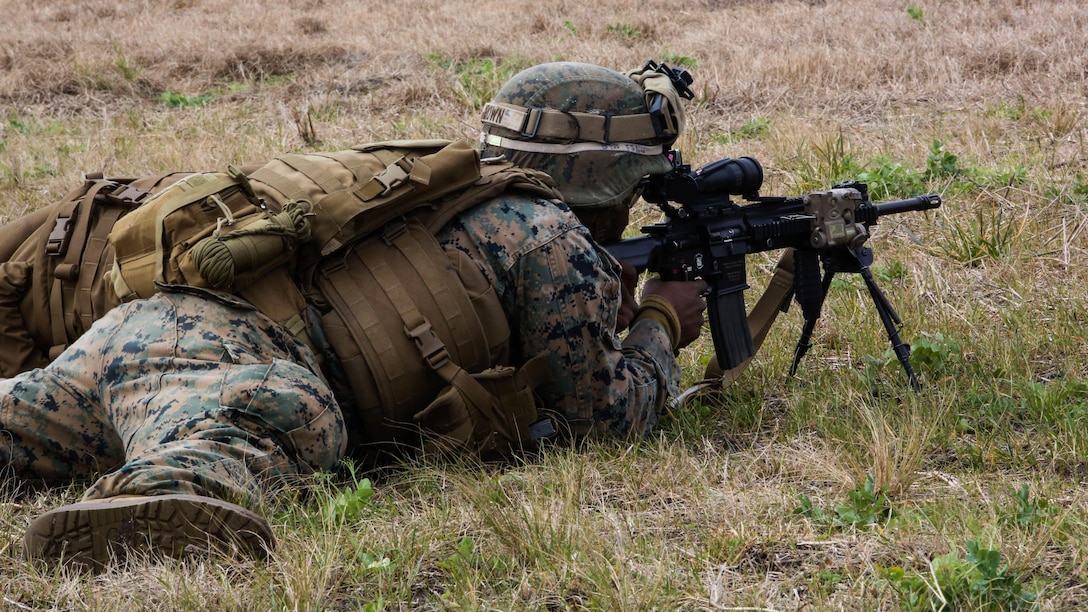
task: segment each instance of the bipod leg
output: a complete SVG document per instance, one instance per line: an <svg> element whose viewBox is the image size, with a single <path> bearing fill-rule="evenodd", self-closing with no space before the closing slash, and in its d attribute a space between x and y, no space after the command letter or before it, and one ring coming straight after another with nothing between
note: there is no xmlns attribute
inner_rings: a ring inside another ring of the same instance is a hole
<svg viewBox="0 0 1088 612"><path fill-rule="evenodd" d="M868 265L861 265L858 271L863 278L882 322L886 330L890 342L897 358L901 364L907 376L911 387L916 390L920 389L920 384L909 362L910 346L902 342L898 332L902 324L901 320L891 304L876 283Z"/></svg>
<svg viewBox="0 0 1088 612"><path fill-rule="evenodd" d="M801 334L797 341L795 352L789 371L790 376L795 375L800 361L812 346L811 339L835 273L834 267L825 265L825 271L820 287L819 295L812 295L811 290L799 285L795 288L795 294L804 314L804 322ZM806 262L796 259L797 255L795 253L795 276L800 282L804 283L804 276L798 274ZM818 259L812 258L816 265L815 269L818 273Z"/></svg>

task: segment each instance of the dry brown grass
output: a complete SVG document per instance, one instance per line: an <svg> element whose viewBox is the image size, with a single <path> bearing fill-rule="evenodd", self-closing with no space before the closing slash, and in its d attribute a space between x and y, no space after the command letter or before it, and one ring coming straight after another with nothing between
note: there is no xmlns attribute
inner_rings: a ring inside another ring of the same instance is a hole
<svg viewBox="0 0 1088 612"><path fill-rule="evenodd" d="M1072 609L1088 602L1084 468L1088 453L1086 293L1088 14L1080 0L747 0L639 1L401 0L389 2L170 0L0 1L0 223L55 200L95 169L117 176L174 169L213 169L297 150L338 148L381 138L476 138L479 101L517 69L546 60L586 61L628 70L650 59L693 63L696 95L680 147L695 166L723 157L754 155L767 169L767 195L827 186L846 155L867 168L883 157L920 173L936 140L973 174L930 177L924 187L947 194L941 211L882 221L872 241L880 265L900 264L904 272L882 283L904 320L904 339L939 332L961 344L949 364L921 371L929 391L909 396L893 363L875 383L862 376L888 345L862 287L845 282L830 299L797 382L784 379L800 320L795 311L783 316L747 375L714 406L669 415L660 436L639 445L604 444L577 451L558 448L529 463L499 470L423 463L376 477L377 496L361 515L339 524L318 517L341 482L315 481L309 495L274 502L279 551L268 565L203 560L180 566L149 564L88 578L38 571L22 562L19 542L25 525L44 508L79 495L77 489L0 498L0 609L450 609L896 609L905 601L879 568L897 566L926 577L934 557L952 551L962 556L968 539L1001 551L1010 571L1039 595L1039 609ZM802 496L830 516L871 474L898 517L875 526L794 513ZM1010 521L1011 491L1024 483L1052 509L1037 522ZM974 242L1001 238L1000 252L967 263L953 238L959 230ZM702 342L681 355L687 379L698 379L710 348ZM759 294L775 257L750 257L751 297ZM1017 167L1022 175L1006 183L984 178ZM163 94L190 97L174 108L164 103Z"/></svg>

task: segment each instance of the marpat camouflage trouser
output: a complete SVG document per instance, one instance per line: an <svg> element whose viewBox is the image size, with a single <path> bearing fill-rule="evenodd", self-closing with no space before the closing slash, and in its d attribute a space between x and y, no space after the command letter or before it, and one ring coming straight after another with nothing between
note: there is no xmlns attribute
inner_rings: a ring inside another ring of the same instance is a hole
<svg viewBox="0 0 1088 612"><path fill-rule="evenodd" d="M309 350L251 306L223 295L189 289L176 290L114 308L47 367L0 381L0 471L23 481L60 484L101 475L85 494L84 500L127 494L191 493L247 505L283 476L333 468L346 450L344 419Z"/></svg>

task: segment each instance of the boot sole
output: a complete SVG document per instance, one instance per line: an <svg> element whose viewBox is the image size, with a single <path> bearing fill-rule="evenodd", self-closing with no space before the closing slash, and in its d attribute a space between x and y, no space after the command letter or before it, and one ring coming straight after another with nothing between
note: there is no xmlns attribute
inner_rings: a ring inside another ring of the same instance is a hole
<svg viewBox="0 0 1088 612"><path fill-rule="evenodd" d="M27 558L73 566L97 571L131 557L165 556L178 557L184 554L216 552L231 554L240 553L263 560L274 547L274 538L266 521L251 511L231 503L204 496L173 494L169 495L116 498L81 502L57 508L31 522L24 539Z"/></svg>

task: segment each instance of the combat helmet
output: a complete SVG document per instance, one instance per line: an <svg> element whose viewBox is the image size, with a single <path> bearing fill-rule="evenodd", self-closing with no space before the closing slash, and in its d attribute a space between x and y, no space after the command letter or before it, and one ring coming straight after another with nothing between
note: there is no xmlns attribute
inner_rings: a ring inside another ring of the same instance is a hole
<svg viewBox="0 0 1088 612"><path fill-rule="evenodd" d="M641 177L666 172L672 167L667 154L684 127L684 114L679 97L691 98L688 72L649 62L643 69L625 74L596 65L573 62L544 63L522 71L506 82L482 111L482 157L504 157L520 166L546 172L557 182L567 204L576 208L606 208L629 202Z"/></svg>

